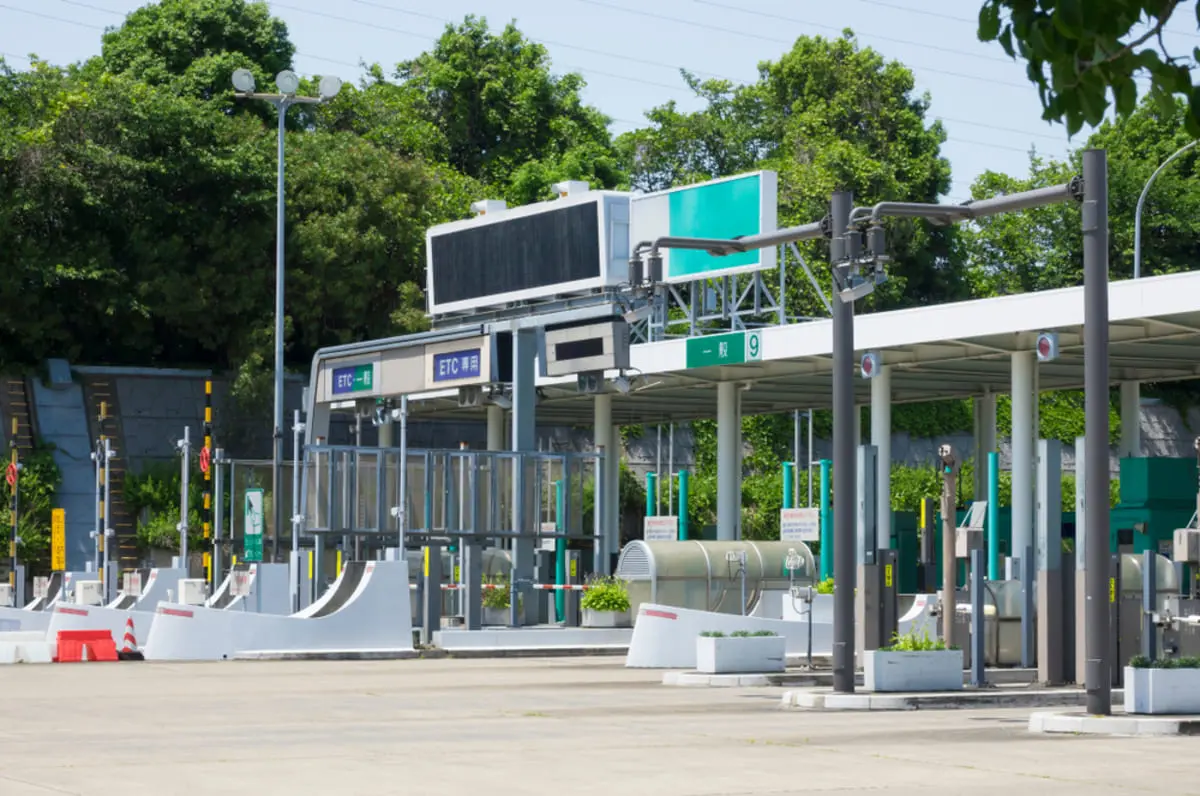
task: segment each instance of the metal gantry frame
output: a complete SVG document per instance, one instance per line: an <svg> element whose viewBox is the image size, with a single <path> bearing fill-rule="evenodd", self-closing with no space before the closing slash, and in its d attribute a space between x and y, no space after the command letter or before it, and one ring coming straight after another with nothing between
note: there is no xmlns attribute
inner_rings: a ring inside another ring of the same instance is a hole
<svg viewBox="0 0 1200 796"><path fill-rule="evenodd" d="M954 205L888 201L854 209L852 193L834 192L828 217L817 222L734 239L712 239L666 236L636 244L632 259L648 258L650 275L662 273L661 249L700 250L717 256L826 237L830 238L830 267L833 278L833 369L834 461L854 461L854 415L858 410L853 397L854 349L853 303L887 278L882 266L888 261L883 223L885 217L922 218L940 226L1075 200L1082 201L1085 311L1085 402L1087 495L1086 666L1087 707L1091 714L1111 713L1109 629L1105 601L1108 529L1107 503L1108 461L1108 276L1107 159L1104 150L1085 150L1082 174L1063 184ZM840 693L854 692L855 507L857 500L852 468L834 469L834 575L835 579L833 659L834 690Z"/></svg>

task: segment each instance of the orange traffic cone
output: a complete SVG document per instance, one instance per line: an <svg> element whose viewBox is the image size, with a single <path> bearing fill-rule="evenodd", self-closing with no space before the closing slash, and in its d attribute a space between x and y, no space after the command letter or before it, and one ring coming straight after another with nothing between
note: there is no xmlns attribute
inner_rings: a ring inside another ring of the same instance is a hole
<svg viewBox="0 0 1200 796"><path fill-rule="evenodd" d="M137 648L133 618L129 617L126 622L121 650L119 654L119 660L134 660L139 661L144 660L143 654Z"/></svg>

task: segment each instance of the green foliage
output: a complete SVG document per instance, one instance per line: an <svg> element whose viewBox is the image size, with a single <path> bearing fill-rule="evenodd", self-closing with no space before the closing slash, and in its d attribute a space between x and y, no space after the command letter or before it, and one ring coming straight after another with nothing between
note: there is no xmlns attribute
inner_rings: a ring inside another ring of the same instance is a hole
<svg viewBox="0 0 1200 796"><path fill-rule="evenodd" d="M136 536L139 549L144 552L153 548L175 551L179 550L180 499L182 482L180 465L172 462L160 462L148 465L139 473L126 473L124 484L124 498L126 506L136 519ZM190 462L188 503L189 549L200 550L207 544L203 537L201 512L204 484L197 453Z"/></svg>
<svg viewBox="0 0 1200 796"><path fill-rule="evenodd" d="M919 636L914 633L898 634L893 636L892 642L889 646L881 648L881 651L890 652L917 652L946 650L947 648L943 640L936 638L930 638L926 630Z"/></svg>
<svg viewBox="0 0 1200 796"><path fill-rule="evenodd" d="M504 198L514 205L551 198L550 185L559 180L582 179L597 187L614 187L623 180L607 128L608 119L580 99L585 83L579 74L552 75L546 48L525 38L511 23L498 34L490 33L486 20L469 15L461 25L448 25L433 49L397 66L398 92L413 94L409 106L431 135L435 154L454 169L493 188L496 198Z"/></svg>
<svg viewBox="0 0 1200 796"><path fill-rule="evenodd" d="M608 575L594 578L588 581L588 586L581 601L581 607L590 610L604 612L626 612L631 608L626 581Z"/></svg>
<svg viewBox="0 0 1200 796"><path fill-rule="evenodd" d="M818 582L816 588L817 594L834 594L835 581L831 576Z"/></svg>
<svg viewBox="0 0 1200 796"><path fill-rule="evenodd" d="M50 538L51 512L55 506L55 495L61 480L61 473L53 457L54 447L39 440L20 462L22 467L18 483L18 557L30 571L36 573L47 572L50 568ZM5 479L0 479L0 527L5 539L9 537L12 521L11 507L12 491ZM7 467L8 461L4 461L2 466Z"/></svg>
<svg viewBox="0 0 1200 796"><path fill-rule="evenodd" d="M489 609L507 610L511 605L511 585L507 577L503 576L483 577L484 586L491 586L495 587L482 589L482 607Z"/></svg>
<svg viewBox="0 0 1200 796"><path fill-rule="evenodd" d="M730 636L734 638L753 638L776 637L779 635L773 631L765 630L753 631L739 630L731 633Z"/></svg>
<svg viewBox="0 0 1200 796"><path fill-rule="evenodd" d="M721 631L703 631L699 634L701 637L714 638L725 638L725 633Z"/></svg>
<svg viewBox="0 0 1200 796"><path fill-rule="evenodd" d="M1200 669L1200 657L1159 658L1154 660L1150 660L1144 656L1139 654L1131 657L1128 665L1133 668L1176 669Z"/></svg>
<svg viewBox="0 0 1200 796"><path fill-rule="evenodd" d="M1011 58L1025 60L1028 79L1037 85L1046 120L1063 121L1072 136L1085 125L1100 125L1111 105L1121 117L1134 112L1138 97L1137 76L1150 77L1149 96L1160 105L1171 106L1179 94L1191 104L1186 120L1188 133L1200 136L1200 95L1194 88L1190 69L1197 52L1168 48L1161 34L1168 21L1183 3L1178 0L1064 0L1031 3L1025 0L985 0L979 14L978 38L982 41L997 41Z"/></svg>

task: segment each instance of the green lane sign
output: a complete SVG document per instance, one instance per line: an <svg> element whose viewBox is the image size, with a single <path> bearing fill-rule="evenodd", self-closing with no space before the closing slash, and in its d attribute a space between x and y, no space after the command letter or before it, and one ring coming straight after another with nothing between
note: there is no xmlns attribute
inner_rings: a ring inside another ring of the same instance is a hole
<svg viewBox="0 0 1200 796"><path fill-rule="evenodd" d="M691 338L686 341L686 367L690 369L717 366L736 365L762 360L762 332L757 331L737 332Z"/></svg>
<svg viewBox="0 0 1200 796"><path fill-rule="evenodd" d="M246 490L244 502L244 543L243 560L250 562L261 562L263 553L263 533L265 524L264 503L264 490L260 488L251 488Z"/></svg>

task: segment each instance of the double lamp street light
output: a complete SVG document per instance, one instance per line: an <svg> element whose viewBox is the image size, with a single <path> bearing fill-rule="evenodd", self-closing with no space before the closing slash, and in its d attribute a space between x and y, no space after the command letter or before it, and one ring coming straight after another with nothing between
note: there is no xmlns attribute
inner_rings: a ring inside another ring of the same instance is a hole
<svg viewBox="0 0 1200 796"><path fill-rule="evenodd" d="M300 86L300 78L290 70L281 71L275 79L279 94L255 93L256 83L253 74L248 69L238 69L231 75L237 98L263 100L275 106L278 113L277 170L277 230L276 263L274 393L272 470L272 498L273 512L271 538L272 545L271 560L278 561L278 546L282 528L281 498L283 481L281 467L283 456L283 389L284 373L283 344L285 267L284 262L284 176L285 172L284 143L285 121L287 110L294 105L316 105L336 97L342 86L341 78L327 75L320 80L317 97L296 96L296 92Z"/></svg>

